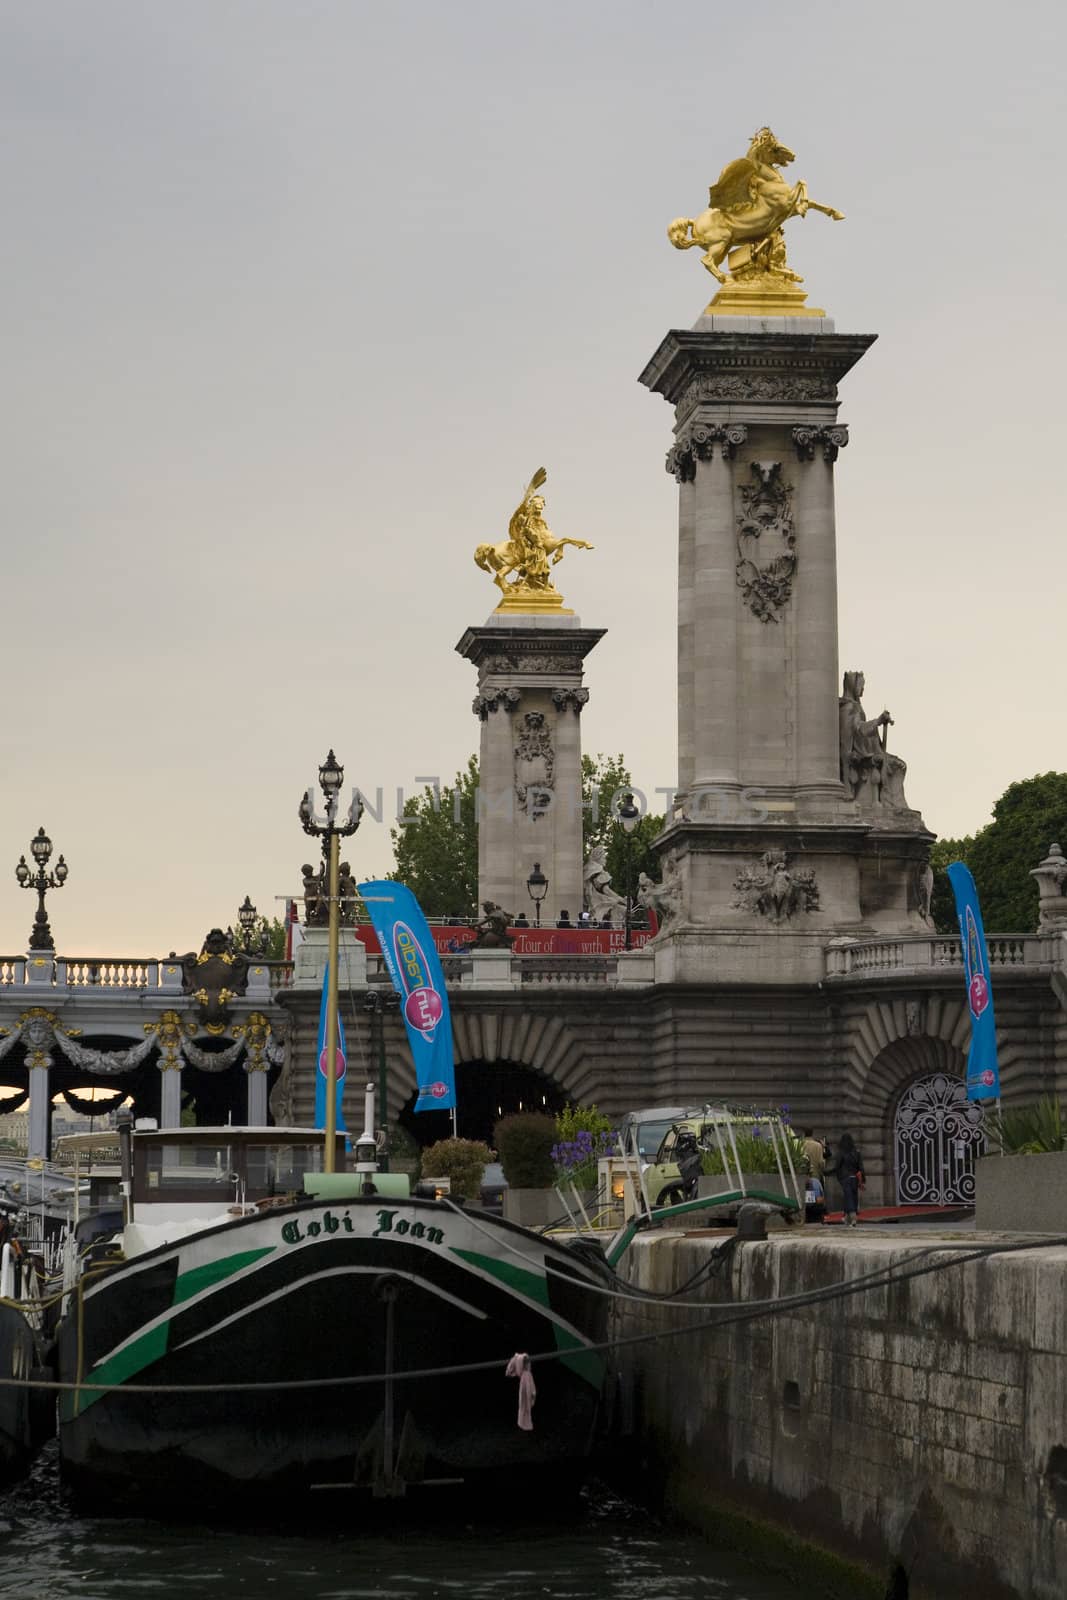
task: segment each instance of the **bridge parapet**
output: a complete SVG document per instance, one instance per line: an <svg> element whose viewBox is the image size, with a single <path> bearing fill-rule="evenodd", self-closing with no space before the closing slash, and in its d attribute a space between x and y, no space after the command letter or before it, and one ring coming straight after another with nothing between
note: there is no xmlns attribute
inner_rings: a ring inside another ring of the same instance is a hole
<svg viewBox="0 0 1067 1600"><path fill-rule="evenodd" d="M835 980L903 975L963 969L961 939L945 936L919 936L877 940L834 939L826 948L826 976ZM991 967L998 970L1021 969L1052 971L1064 963L1064 945L1057 936L1030 934L989 936L987 942Z"/></svg>

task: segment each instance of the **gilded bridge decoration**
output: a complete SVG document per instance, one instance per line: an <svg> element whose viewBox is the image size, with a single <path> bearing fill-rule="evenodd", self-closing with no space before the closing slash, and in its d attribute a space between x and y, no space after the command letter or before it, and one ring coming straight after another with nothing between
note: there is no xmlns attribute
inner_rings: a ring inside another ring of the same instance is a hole
<svg viewBox="0 0 1067 1600"><path fill-rule="evenodd" d="M702 264L722 286L706 311L750 315L825 316L825 311L805 306L806 294L799 286L803 279L787 265L783 225L794 216L804 217L810 209L841 221L842 213L810 198L804 180L790 185L780 170L794 161L794 153L777 139L769 127L761 127L753 137L745 157L728 163L709 192L709 207L696 218L680 217L669 223L668 238L677 249L703 248Z"/></svg>
<svg viewBox="0 0 1067 1600"><path fill-rule="evenodd" d="M554 536L544 520L544 497L538 492L548 479L544 467L537 469L509 522L508 539L497 544L485 543L478 546L474 555L475 564L490 574L503 595L496 612L573 614L563 607L563 597L552 582L551 570L562 559L566 545L582 550L594 548L588 541Z"/></svg>

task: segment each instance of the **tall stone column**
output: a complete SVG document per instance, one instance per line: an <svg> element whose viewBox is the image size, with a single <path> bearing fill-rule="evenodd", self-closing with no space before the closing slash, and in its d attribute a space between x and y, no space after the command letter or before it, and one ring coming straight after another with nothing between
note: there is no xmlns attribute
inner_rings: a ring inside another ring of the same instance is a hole
<svg viewBox="0 0 1067 1600"><path fill-rule="evenodd" d="M873 336L837 334L830 319L703 315L693 329L669 332L640 378L675 408L674 442L665 463L679 484L678 706L680 794L658 846L663 856L665 925L656 959L657 980L704 980L712 967L721 978L776 980L821 977L826 934L843 931L916 932L922 927L921 874L930 836L902 796L903 761L888 755L870 765L885 777L881 785L843 782L840 732L834 470L849 433L838 420L838 385L873 342Z"/></svg>
<svg viewBox="0 0 1067 1600"><path fill-rule="evenodd" d="M28 1073L29 1087L29 1106L27 1152L28 1159L48 1159L50 1138L50 1077L51 1055L37 1050L31 1057Z"/></svg>
<svg viewBox="0 0 1067 1600"><path fill-rule="evenodd" d="M549 882L541 920L552 923L564 907L576 921L582 905L582 844L580 715L589 695L583 684L584 659L606 630L583 628L577 616L495 613L484 627L469 628L455 648L479 670L473 710L481 721L479 817L479 900L492 900L514 914L532 911L525 885L536 861Z"/></svg>

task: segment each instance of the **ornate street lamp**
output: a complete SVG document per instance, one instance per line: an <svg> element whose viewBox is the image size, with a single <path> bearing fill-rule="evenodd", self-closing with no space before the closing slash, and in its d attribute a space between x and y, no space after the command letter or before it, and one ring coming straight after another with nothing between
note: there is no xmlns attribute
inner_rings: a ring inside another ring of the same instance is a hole
<svg viewBox="0 0 1067 1600"><path fill-rule="evenodd" d="M247 893L243 902L238 909L238 921L240 926L244 950L252 953L253 936L258 918L258 912Z"/></svg>
<svg viewBox="0 0 1067 1600"><path fill-rule="evenodd" d="M302 798L298 812L304 832L321 839L323 854L327 867L328 931L328 977L325 1039L326 1069L326 1114L324 1172L335 1171L336 1119L336 1084L338 1024L338 967L340 912L339 897L339 839L353 835L360 824L363 808L359 795L355 792L345 822L337 821L338 801L345 773L331 749L319 769L319 782L325 798L325 816L315 815L313 790L309 789Z"/></svg>
<svg viewBox="0 0 1067 1600"><path fill-rule="evenodd" d="M540 928L541 916L541 905L546 895L549 884L548 878L541 872L540 863L536 861L526 883L528 894L534 905L535 911L536 927Z"/></svg>
<svg viewBox="0 0 1067 1600"><path fill-rule="evenodd" d="M388 1123L388 1076L385 1046L385 1013L399 1010L400 999L390 985L382 985L368 990L364 1003L364 1009L370 1016L377 1050L378 1068L378 1096L380 1105L379 1116L385 1137L378 1161L379 1171L389 1172Z"/></svg>
<svg viewBox="0 0 1067 1600"><path fill-rule="evenodd" d="M634 794L627 792L616 807L616 818L624 833L626 850L626 884L624 949L630 952L632 943L632 919L633 897L632 869L633 835L641 816L640 810L634 802Z"/></svg>
<svg viewBox="0 0 1067 1600"><path fill-rule="evenodd" d="M33 873L22 855L14 871L20 887L36 890L38 897L38 905L28 947L30 951L54 951L55 947L45 907L45 897L48 889L64 887L69 870L61 854L52 873L46 871L54 845L41 826L31 842L30 849L37 871Z"/></svg>

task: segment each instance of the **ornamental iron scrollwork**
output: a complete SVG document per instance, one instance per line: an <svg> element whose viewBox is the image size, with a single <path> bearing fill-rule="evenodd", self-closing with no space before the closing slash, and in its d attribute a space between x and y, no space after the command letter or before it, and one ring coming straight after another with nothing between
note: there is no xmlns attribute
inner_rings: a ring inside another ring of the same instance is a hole
<svg viewBox="0 0 1067 1600"><path fill-rule="evenodd" d="M897 1196L899 1204L973 1204L975 1195L974 1161L984 1148L983 1113L980 1104L968 1100L964 1081L944 1073L937 1073L912 1082L903 1095L896 1111L894 1135Z"/></svg>
<svg viewBox="0 0 1067 1600"><path fill-rule="evenodd" d="M763 623L780 620L776 614L790 599L797 566L796 537L792 509L792 486L783 480L781 463L754 461L750 463L751 482L739 485L743 509L738 515L736 583L748 608ZM781 552L761 565L756 557L774 539L778 540Z"/></svg>

